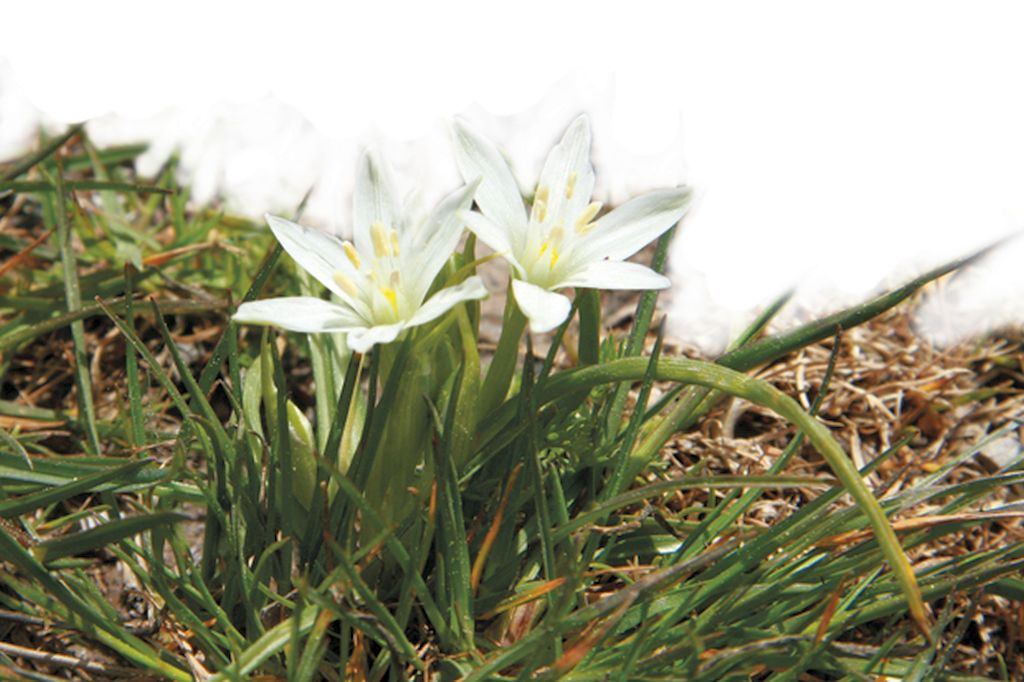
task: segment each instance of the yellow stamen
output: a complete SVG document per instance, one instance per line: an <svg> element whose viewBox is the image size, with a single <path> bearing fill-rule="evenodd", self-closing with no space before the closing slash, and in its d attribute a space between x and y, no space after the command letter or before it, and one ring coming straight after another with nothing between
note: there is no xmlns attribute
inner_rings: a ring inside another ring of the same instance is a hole
<svg viewBox="0 0 1024 682"><path fill-rule="evenodd" d="M577 173L573 170L569 175L567 181L565 192L565 199L572 199L574 192L575 186L577 179Z"/></svg>
<svg viewBox="0 0 1024 682"><path fill-rule="evenodd" d="M388 287L381 287L380 291L388 301L396 315L398 314L397 292L392 288Z"/></svg>
<svg viewBox="0 0 1024 682"><path fill-rule="evenodd" d="M361 269L361 261L357 251L351 243L347 241L343 242L344 251L348 259L357 270Z"/></svg>
<svg viewBox="0 0 1024 682"><path fill-rule="evenodd" d="M550 242L546 241L544 242L543 242L539 251L539 255L542 256L547 250L550 246Z"/></svg>
<svg viewBox="0 0 1024 682"><path fill-rule="evenodd" d="M353 297L355 297L359 294L359 289L351 279L343 273L339 271L335 271L333 274L334 281L348 294Z"/></svg>
<svg viewBox="0 0 1024 682"><path fill-rule="evenodd" d="M371 235L374 247L375 257L382 258L390 255L390 247L388 233L384 225L379 221L373 223L371 227Z"/></svg>
<svg viewBox="0 0 1024 682"><path fill-rule="evenodd" d="M532 208L533 217L535 222L542 223L545 221L548 201L549 197L549 191L547 186L539 187L536 192Z"/></svg>
<svg viewBox="0 0 1024 682"><path fill-rule="evenodd" d="M557 245L561 243L564 237L564 229L563 224L560 220L550 231L547 238L555 245Z"/></svg>
<svg viewBox="0 0 1024 682"><path fill-rule="evenodd" d="M596 224L591 222L596 215L602 209L602 202L592 202L585 208L576 221L574 230L579 234L584 234L590 231Z"/></svg>
<svg viewBox="0 0 1024 682"><path fill-rule="evenodd" d="M392 255L396 257L399 256L399 243L398 234L396 230L392 229L390 232L390 239L391 251Z"/></svg>
<svg viewBox="0 0 1024 682"><path fill-rule="evenodd" d="M553 246L550 261L550 268L554 269L560 257L560 254L557 248Z"/></svg>

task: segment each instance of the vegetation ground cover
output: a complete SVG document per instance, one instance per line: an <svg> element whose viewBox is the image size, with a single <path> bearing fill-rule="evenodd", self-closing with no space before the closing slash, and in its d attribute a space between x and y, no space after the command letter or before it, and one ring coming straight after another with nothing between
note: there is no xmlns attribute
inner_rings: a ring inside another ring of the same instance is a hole
<svg viewBox="0 0 1024 682"><path fill-rule="evenodd" d="M96 149L79 128L39 144L39 151L1 167L0 200L0 491L0 666L22 679L252 679L749 679L1019 679L1021 675L1021 475L1022 357L1019 335L999 333L940 352L914 336L909 313L920 288L973 263L972 258L944 266L870 302L785 334L767 335L763 327L784 300L764 314L717 363L759 379L730 385L738 393L774 385L827 428L879 501L913 566L927 610L926 633L908 617L906 596L859 506L775 397L754 402L667 377L699 379L679 348L661 336L655 296L606 296L597 313L555 335L551 346L529 344L509 400L474 435L459 432L460 398L489 358L453 331L451 375L432 407L433 482L416 511L387 523L350 466L374 443L373 415L391 409L387 383L320 337L270 333L229 324L229 315L243 299L314 291L313 281L284 258L264 224L191 203L171 159L156 178L136 178L131 163L142 147ZM311 503L297 506L298 456L314 455ZM349 443L343 436L349 413L368 426ZM642 255L663 267L667 240Z"/></svg>

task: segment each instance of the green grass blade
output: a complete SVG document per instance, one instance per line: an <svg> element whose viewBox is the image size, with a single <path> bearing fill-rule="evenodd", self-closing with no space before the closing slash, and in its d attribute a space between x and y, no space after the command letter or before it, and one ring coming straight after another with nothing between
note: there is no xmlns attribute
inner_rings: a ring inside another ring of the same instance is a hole
<svg viewBox="0 0 1024 682"><path fill-rule="evenodd" d="M151 185L143 185L124 182L100 180L70 180L65 182L65 189L72 191L132 192L133 193L148 193L168 195L173 194L175 190ZM45 181L0 181L0 192L7 191L18 193L38 192L49 193L62 193L59 184Z"/></svg>
<svg viewBox="0 0 1024 682"><path fill-rule="evenodd" d="M466 535L466 526L462 511L463 505L459 490L453 448L456 438L454 428L465 368L460 368L453 385L446 413L442 443L434 451L437 476L437 527L438 533L437 551L443 555L446 582L451 599L449 606L454 631L458 638L458 646L460 651L471 651L474 645L474 615L471 582L471 566Z"/></svg>
<svg viewBox="0 0 1024 682"><path fill-rule="evenodd" d="M107 545L145 531L187 519L185 515L173 512L160 512L156 513L123 518L88 530L40 543L31 550L36 559L43 564L50 563L64 557L72 556L94 551Z"/></svg>
<svg viewBox="0 0 1024 682"><path fill-rule="evenodd" d="M519 351L520 340L526 325L526 319L516 303L509 284L500 338L492 360L486 372L479 400L479 420L488 415L505 400L514 373Z"/></svg>
<svg viewBox="0 0 1024 682"><path fill-rule="evenodd" d="M711 511L701 523L697 530L689 535L678 552L678 556L687 556L704 542L708 542L738 520L760 496L760 490L750 490L741 494L733 493L726 497L718 507ZM812 417L816 416L828 391L838 358L840 346L840 337L837 333L834 341L832 351L816 396L808 412ZM803 443L804 435L799 431L790 441L782 453L772 464L769 470L769 475L776 475L784 469Z"/></svg>
<svg viewBox="0 0 1024 682"><path fill-rule="evenodd" d="M431 625L437 631L439 642L446 643L454 640L447 620L436 602L402 542L392 532L386 532L384 543L404 573L412 577L413 588ZM378 513L346 475L332 469L330 473L332 482L337 485L339 494L344 496L352 507L360 512L365 520L373 527L382 528L387 527Z"/></svg>
<svg viewBox="0 0 1024 682"><path fill-rule="evenodd" d="M930 631L919 588L912 567L882 509L839 444L835 441L825 426L806 413L798 403L768 384L715 364L683 359L663 359L657 364L656 375L658 379L700 385L743 398L774 411L800 428L826 461L867 518L886 558L900 583L911 615L926 636ZM542 404L573 391L613 382L642 380L647 370L647 361L642 358L627 358L596 366L565 372L549 380L538 403Z"/></svg>
<svg viewBox="0 0 1024 682"><path fill-rule="evenodd" d="M249 679L249 675L258 669L260 665L279 653L292 641L295 628L301 634L306 634L312 629L316 621L319 609L305 608L296 624L289 617L268 630L239 655L229 668L209 678L208 682L227 682L231 680Z"/></svg>
<svg viewBox="0 0 1024 682"><path fill-rule="evenodd" d="M0 181L8 182L27 172L35 165L49 157L63 146L73 137L82 131L85 123L80 123L72 126L61 135L53 139L36 152L7 168L4 168Z"/></svg>
<svg viewBox="0 0 1024 682"><path fill-rule="evenodd" d="M122 481L152 462L150 459L144 459L72 480L50 489L12 499L3 500L0 504L0 517L11 518L64 500L79 494L100 489L105 483Z"/></svg>
<svg viewBox="0 0 1024 682"><path fill-rule="evenodd" d="M3 430L0 430L0 440L10 448L14 453L20 457L28 469L32 469L34 466L32 460L24 446L12 435Z"/></svg>
<svg viewBox="0 0 1024 682"><path fill-rule="evenodd" d="M221 366L227 355L229 347L228 335L237 333L234 322L230 322L215 346L209 359L200 374L198 383L204 393L210 390L220 371ZM253 280L242 301L247 302L255 300L260 294L266 282L283 252L283 248L276 242L261 263Z"/></svg>
<svg viewBox="0 0 1024 682"><path fill-rule="evenodd" d="M659 291L651 289L641 293L623 354L624 358L636 356L642 352L656 306ZM609 435L617 432L629 393L629 387L621 384L616 389L610 404L606 421L606 430ZM662 235L658 240L650 266L656 273L663 273L666 266L669 249L677 228L674 226Z"/></svg>
<svg viewBox="0 0 1024 682"><path fill-rule="evenodd" d="M131 442L136 447L143 447L146 443L146 439L142 409L142 400L137 353L131 345L127 344L125 351L128 408L131 427ZM129 264L125 264L125 320L128 327L134 332L135 328L133 298L134 294L134 268Z"/></svg>
<svg viewBox="0 0 1024 682"><path fill-rule="evenodd" d="M199 376L198 383L204 393L211 389L229 350L228 335L236 333L234 322L230 322L215 346L207 362ZM252 281L241 302L249 302L258 298L269 276L273 271L283 251L281 246L277 241L262 260ZM311 195L312 188L309 189L302 199L293 216L293 220L299 220Z"/></svg>
<svg viewBox="0 0 1024 682"><path fill-rule="evenodd" d="M127 659L178 682L190 682L192 676L182 669L159 658L147 644L112 623L90 605L77 596L61 581L55 577L29 552L0 527L0 556L43 586L48 594L53 596L62 606L60 616L74 626L114 650Z"/></svg>
<svg viewBox="0 0 1024 682"><path fill-rule="evenodd" d="M98 309L109 317L124 335L127 341L145 361L161 385L166 391L174 404L182 414L187 416L193 414L191 409L173 381L161 367L159 362L145 344L125 321L116 315L106 303L97 300ZM159 318L159 308L156 314ZM155 300L152 305L156 308Z"/></svg>
<svg viewBox="0 0 1024 682"><path fill-rule="evenodd" d="M327 648L330 643L328 636L328 629L337 618L329 611L323 610L317 616L312 627L309 632L306 642L298 662L293 679L300 681L317 679L315 675L318 669L323 663Z"/></svg>
<svg viewBox="0 0 1024 682"><path fill-rule="evenodd" d="M603 499L617 495L630 481L629 460L642 424L653 383L654 370L661 356L664 326L659 329L656 343L648 362L649 369L643 379L637 398L637 402L614 461L614 465L607 483L601 493ZM626 387L626 384L620 384L619 387Z"/></svg>
<svg viewBox="0 0 1024 682"><path fill-rule="evenodd" d="M149 146L145 144L129 144L125 145L113 145L98 151L95 158L108 167L125 163L136 159L148 150ZM94 158L88 154L77 153L69 155L64 159L64 167L69 171L92 168Z"/></svg>
<svg viewBox="0 0 1024 682"><path fill-rule="evenodd" d="M852 328L882 314L908 298L927 284L939 278L976 262L994 251L1007 240L1000 240L967 256L947 262L911 280L902 286L863 303L843 310L790 331L763 339L728 353L717 360L719 364L736 370L747 370L783 356L795 350L824 339L840 331Z"/></svg>
<svg viewBox="0 0 1024 682"><path fill-rule="evenodd" d="M746 371L784 356L800 348L822 340L840 331L857 326L891 309L934 280L980 260L1007 241L1000 240L967 256L946 263L923 274L900 287L861 304L843 310L790 331L737 347L718 358L717 363L735 370ZM690 427L697 417L707 411L720 396L705 390L689 390L669 413L660 418L654 430L645 437L644 447L650 452L657 451L674 433Z"/></svg>
<svg viewBox="0 0 1024 682"><path fill-rule="evenodd" d="M635 488L600 502L582 512L578 513L566 524L557 528L552 535L555 542L564 540L580 530L592 524L599 524L601 520L618 509L639 503L666 493L690 489L736 489L773 490L793 488L828 487L832 485L833 481L811 476L758 475L718 475L714 476L695 476L658 482Z"/></svg>
<svg viewBox="0 0 1024 682"><path fill-rule="evenodd" d="M596 620L612 614L626 603L631 604L654 598L666 588L689 574L711 565L736 550L736 542L725 542L720 546L692 559L651 574L601 600L578 609L555 624L543 623L512 645L499 649L491 658L463 678L463 682L476 682L491 679L493 675L514 665L531 654L541 642L556 635L584 627Z"/></svg>
<svg viewBox="0 0 1024 682"><path fill-rule="evenodd" d="M396 653L400 653L405 657L405 662L419 669L423 669L424 665L406 636L403 630L385 604L381 602L362 578L357 568L344 553L336 551L335 558L338 563L338 567L359 596L361 602L373 615L377 620L379 625L388 635L388 642L397 649Z"/></svg>
<svg viewBox="0 0 1024 682"><path fill-rule="evenodd" d="M62 168L58 165L55 184L57 194L56 204L53 208L57 226L57 231L63 269L63 276L67 311L74 313L82 308L77 268L71 237L71 228L67 218L68 199L65 188ZM91 379L83 324L80 320L71 323L74 353L76 384L78 391L79 416L83 424L89 448L92 453L99 453L100 449Z"/></svg>
<svg viewBox="0 0 1024 682"><path fill-rule="evenodd" d="M82 307L76 310L28 325L22 326L15 331L0 336L0 353L4 353L49 332L74 324L88 318L106 314L104 309L119 312L126 310L126 302L120 298ZM161 309L166 314L206 314L218 312L226 308L226 304L180 300L158 300Z"/></svg>

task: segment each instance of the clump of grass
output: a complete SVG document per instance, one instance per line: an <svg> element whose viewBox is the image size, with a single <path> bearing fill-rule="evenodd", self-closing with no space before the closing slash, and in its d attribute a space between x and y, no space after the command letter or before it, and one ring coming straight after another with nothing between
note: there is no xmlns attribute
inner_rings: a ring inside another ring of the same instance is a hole
<svg viewBox="0 0 1024 682"><path fill-rule="evenodd" d="M853 328L892 310L928 283L978 258L956 260L866 303L784 334L765 336L764 329L786 299L771 307L713 364L670 354L656 326L656 293L640 294L628 329L604 330L597 292L576 296L573 333L560 326L545 356L505 354L515 372L509 390L489 389L477 340L480 310L467 304L432 327L362 356L348 352L343 338L244 330L227 319L238 302L276 294L317 294L316 284L288 262L263 226L188 203L187 191L176 185L174 160L152 181L135 179L129 164L140 147L97 150L77 127L15 163L0 167L2 272L0 498L0 665L30 680L63 672L85 677L352 679L782 679L969 678L958 654L985 599L1020 600L1024 546L1015 530L970 552L935 553L928 548L1014 522L1020 511L1004 492L1022 483L1019 455L982 472L975 465L979 451L1016 430L1019 410L988 411L983 433L942 450L930 440L927 470L909 476L907 456L934 422L887 423L886 437L860 462L843 451L825 423L857 358L841 354ZM740 397L777 417L772 463L758 472L714 466L714 457L664 453L721 420L723 406ZM785 384L804 381L786 360L812 347L818 355L813 399L800 403L748 373L772 366ZM425 453L407 478L386 468L397 453L394 414L423 414L415 445ZM959 394L960 404L987 404L1020 394L1013 380ZM479 265L472 238L440 277L463 276ZM817 451L829 468L801 474L791 468ZM984 671L998 679L1020 674L1012 659ZM922 406L919 414L954 414L955 401ZM663 269L670 235L653 252L652 267ZM771 521L751 526L765 503L775 504ZM480 393L498 395L494 409L480 410Z"/></svg>

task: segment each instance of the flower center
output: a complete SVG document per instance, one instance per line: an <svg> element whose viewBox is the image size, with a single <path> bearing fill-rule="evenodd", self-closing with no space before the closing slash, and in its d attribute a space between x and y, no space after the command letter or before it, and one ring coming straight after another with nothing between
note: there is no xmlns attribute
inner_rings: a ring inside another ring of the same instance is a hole
<svg viewBox="0 0 1024 682"><path fill-rule="evenodd" d="M335 270L332 277L346 294L359 303L373 320L367 321L393 323L402 319L401 312L405 298L401 291L401 276L396 267L396 259L400 252L397 230L386 228L381 222L375 222L370 231L374 254L373 262L369 268L364 268L362 258L351 242L345 241L342 245L345 255L353 270Z"/></svg>
<svg viewBox="0 0 1024 682"><path fill-rule="evenodd" d="M537 187L530 215L530 228L525 251L526 257L521 261L526 270L529 281L543 287L553 286L563 279L561 270L571 267L567 261L577 239L589 233L595 226L594 219L602 208L602 202L592 202L579 211L579 204L571 201L575 195L577 176L576 172L569 172L564 188L552 198L551 188L543 185ZM565 225L572 225L572 229L568 232Z"/></svg>
<svg viewBox="0 0 1024 682"><path fill-rule="evenodd" d="M391 307L393 315L397 318L398 316L398 302L396 290L386 286L379 289Z"/></svg>

